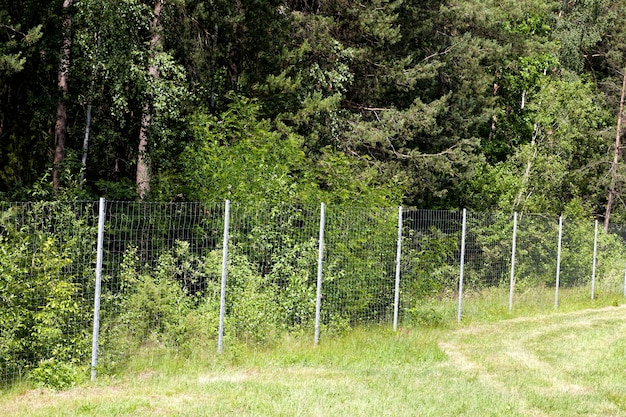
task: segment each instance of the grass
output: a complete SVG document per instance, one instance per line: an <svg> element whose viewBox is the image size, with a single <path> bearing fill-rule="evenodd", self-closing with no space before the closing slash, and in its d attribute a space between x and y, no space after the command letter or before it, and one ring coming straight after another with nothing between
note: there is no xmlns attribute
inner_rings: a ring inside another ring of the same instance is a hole
<svg viewBox="0 0 626 417"><path fill-rule="evenodd" d="M626 416L626 370L623 366L626 352L626 306L613 306L610 298L588 301L571 296L578 301L563 305L562 311L524 316L522 311L515 311L507 320L494 320L502 312L495 311L481 321L475 318L458 325L452 321L435 328L420 327L400 329L397 333L381 327L359 328L341 336L324 339L318 347L311 346L310 340L287 338L271 348L255 350L232 344L222 356L199 352L187 358L161 352L147 351L133 358L120 373L101 377L93 384L87 383L65 391L34 389L24 383L0 394L0 416L357 416ZM468 304L468 314L481 303Z"/></svg>
<svg viewBox="0 0 626 417"><path fill-rule="evenodd" d="M516 289L513 295L513 302L511 311L509 311L509 289L507 285L503 287L494 287L483 290L479 293L471 292L464 297L462 309L464 321L475 322L481 322L498 321L518 317L526 317L541 314L551 314L555 312L566 312L606 306L616 306L624 302L624 296L620 288L613 287L597 288L592 300L590 286L572 287L563 287L559 289L558 302L555 307L555 287L541 287L535 286L524 289ZM458 311L455 303L454 314Z"/></svg>

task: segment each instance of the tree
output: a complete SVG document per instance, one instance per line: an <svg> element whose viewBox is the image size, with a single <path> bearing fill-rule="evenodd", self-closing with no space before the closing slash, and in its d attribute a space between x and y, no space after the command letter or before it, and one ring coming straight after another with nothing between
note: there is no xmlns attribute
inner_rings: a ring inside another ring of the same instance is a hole
<svg viewBox="0 0 626 417"><path fill-rule="evenodd" d="M180 159L181 175L173 177L171 187L183 192L185 198L203 201L220 201L224 199L268 206L286 204L317 203L321 200L331 204L386 205L399 203L399 192L389 184L378 182L377 172L371 169L365 163L359 166L360 172L356 174L355 162L341 153L326 149L316 164L308 160L302 148L303 138L293 133L285 133L273 129L269 120L259 120L260 105L244 97L232 97L233 101L226 111L217 116L201 113L194 116L191 123L195 139L182 154Z"/></svg>
<svg viewBox="0 0 626 417"><path fill-rule="evenodd" d="M54 136L55 149L54 153L52 178L54 191L58 192L61 186L59 174L60 166L65 157L65 150L68 118L66 102L69 89L68 84L68 76L71 62L70 57L72 42L72 18L70 13L70 9L72 5L72 0L63 0L62 10L63 14L62 35L62 45L60 51L60 59L58 73L58 89L60 95L57 106Z"/></svg>
<svg viewBox="0 0 626 417"><path fill-rule="evenodd" d="M15 73L22 71L26 63L26 59L23 55L22 46L30 46L37 42L42 36L40 24L27 30L23 31L20 24L13 24L11 17L6 10L0 9L0 30L3 36L0 41L0 81L3 81L0 85L4 87L5 78Z"/></svg>
<svg viewBox="0 0 626 417"><path fill-rule="evenodd" d="M50 124L55 122L50 120L54 113L53 100L57 97L55 84L50 84L51 68L53 75L59 64L54 60L58 56L59 46L58 38L54 35L47 36L55 26L60 2L27 2L7 1L0 6L0 63L0 115L0 193L21 194L50 163L49 150L51 133Z"/></svg>
<svg viewBox="0 0 626 417"><path fill-rule="evenodd" d="M146 198L151 185L158 179L158 171L165 160L172 160L184 145L184 137L175 125L184 123L180 111L184 102L193 96L184 85L185 71L167 51L168 46L164 40L168 24L177 25L172 11L177 3L154 2L146 3L123 0L108 0L104 3L100 1L82 0L76 16L76 58L73 67L77 73L89 74L82 78L84 94L79 93L75 100L88 112L93 110L89 129L90 152L97 153L83 172L88 180L84 185L97 190L98 194L118 199ZM83 148L83 143L75 142L76 149Z"/></svg>
<svg viewBox="0 0 626 417"><path fill-rule="evenodd" d="M617 120L616 136L613 148L613 158L610 170L610 186L607 201L604 222L604 230L608 231L611 213L616 193L618 164L622 153L621 138L623 131L622 127L624 115L624 103L626 92L626 71L624 71L622 89Z"/></svg>
<svg viewBox="0 0 626 417"><path fill-rule="evenodd" d="M139 135L139 143L137 153L137 171L136 180L138 197L143 200L150 190L149 156L148 152L149 134L148 132L152 121L150 98L148 96L144 104L141 119ZM157 54L161 52L163 47L162 36L163 27L161 21L161 14L164 1L160 0L155 0L150 42L148 72L155 81L160 78L160 72L156 60Z"/></svg>

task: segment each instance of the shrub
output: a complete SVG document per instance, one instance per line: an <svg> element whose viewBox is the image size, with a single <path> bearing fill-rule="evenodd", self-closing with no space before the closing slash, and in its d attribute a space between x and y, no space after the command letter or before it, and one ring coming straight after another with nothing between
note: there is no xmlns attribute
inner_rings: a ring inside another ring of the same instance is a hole
<svg viewBox="0 0 626 417"><path fill-rule="evenodd" d="M70 388L79 383L82 378L78 367L74 364L51 358L39 362L38 366L30 371L29 378L36 386L58 390Z"/></svg>
<svg viewBox="0 0 626 417"><path fill-rule="evenodd" d="M90 215L85 206L53 203L10 205L0 212L0 368L5 380L25 374L28 370L54 358L55 363L70 363L87 357L90 345L88 335L91 323L92 283L84 278L92 276L93 272L87 272L91 262L80 262L92 255L91 242L95 241L93 224L89 223Z"/></svg>

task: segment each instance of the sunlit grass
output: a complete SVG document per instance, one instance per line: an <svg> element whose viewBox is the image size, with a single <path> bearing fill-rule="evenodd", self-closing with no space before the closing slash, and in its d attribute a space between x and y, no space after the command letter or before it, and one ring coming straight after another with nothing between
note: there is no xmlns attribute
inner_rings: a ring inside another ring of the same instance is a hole
<svg viewBox="0 0 626 417"><path fill-rule="evenodd" d="M246 415L263 416L300 415L307 416L324 415L343 416L366 415L410 416L419 411L425 415L438 415L442 412L463 415L462 409L467 409L467 415L473 415L481 408L482 398L492 397L490 391L480 386L477 381L467 380L447 364L447 357L438 345L443 333L437 330L420 331L404 329L396 334L384 329L359 329L313 347L309 341L287 340L271 350L249 350L236 346L237 353L227 352L224 357L184 359L176 356L146 354L135 358L124 375L102 378L98 383L60 392L37 390L5 394L0 401L3 415L23 415L28 416L63 415L190 415L211 416ZM462 404L453 404L448 401L466 389L474 393ZM505 400L492 400L494 415L507 409ZM448 384L452 380L458 380L459 384Z"/></svg>
<svg viewBox="0 0 626 417"><path fill-rule="evenodd" d="M563 302L555 311L553 288L543 292L524 295L537 302L523 302L520 294L512 312L508 313L508 302L496 308L492 300L503 294L485 293L467 300L462 323L456 323L454 299L428 307L446 317L435 326L401 327L396 333L383 326L360 327L344 334L322 337L319 346L313 346L310 335L286 337L269 347L253 348L230 341L221 356L206 348L182 355L158 346L143 350L115 369L100 375L96 383L87 382L66 391L35 390L26 383L19 384L0 395L0 416L221 416L505 416L603 416L626 415L626 372L622 365L626 355L626 307L612 307L623 300L616 295L600 294L592 301L583 290L563 289ZM490 298L492 310L485 310L485 304Z"/></svg>
<svg viewBox="0 0 626 417"><path fill-rule="evenodd" d="M622 294L613 288L599 287L595 292L592 300L590 286L558 288L558 301L555 287L545 287L535 286L525 289L516 289L513 294L512 303L510 305L510 291L508 287L494 287L480 291L467 291L464 295L462 306L462 320L466 322L490 322L519 317L524 317L561 312L565 312L619 305L626 300ZM448 318L457 319L458 307L458 299L444 301L448 311L455 314L448 314Z"/></svg>

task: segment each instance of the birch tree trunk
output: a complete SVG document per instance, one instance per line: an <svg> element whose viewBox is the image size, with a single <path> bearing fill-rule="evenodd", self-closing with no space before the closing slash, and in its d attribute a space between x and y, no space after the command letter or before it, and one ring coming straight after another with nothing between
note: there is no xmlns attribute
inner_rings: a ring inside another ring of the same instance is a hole
<svg viewBox="0 0 626 417"><path fill-rule="evenodd" d="M62 8L64 18L62 27L63 33L63 40L60 52L60 61L58 73L58 88L60 96L58 102L57 107L55 129L55 148L53 162L53 170L52 179L54 192L57 194L61 187L60 174L60 166L65 157L65 147L67 127L67 119L66 96L68 92L68 76L70 64L70 54L72 42L71 33L72 19L69 10L72 4L72 0L64 0Z"/></svg>
<svg viewBox="0 0 626 417"><path fill-rule="evenodd" d="M98 54L100 47L100 35L98 31L95 36L96 42L96 47L93 64L92 65L92 78L88 96L87 99L86 118L85 127L85 133L83 143L83 151L81 161L81 168L79 184L81 189L83 189L86 176L88 151L90 136L91 125L92 103L94 94L96 71L96 61L98 58Z"/></svg>
<svg viewBox="0 0 626 417"><path fill-rule="evenodd" d="M536 122L534 126L533 136L531 142L531 146L533 151L532 155L528 158L526 167L520 184L520 188L518 192L517 196L513 204L513 210L514 212L519 210L519 205L521 204L524 193L526 193L529 180L533 164L538 154L538 150L536 141L539 131L539 126Z"/></svg>
<svg viewBox="0 0 626 417"><path fill-rule="evenodd" d="M150 165L148 152L149 138L149 130L152 119L151 109L152 105L152 96L148 95L143 107L140 127L137 159L136 180L136 188L139 199L143 200L150 191ZM155 80L160 79L160 74L155 57L162 48L162 32L161 13L164 0L156 0L155 2L149 53L150 57L148 71L151 77Z"/></svg>
<svg viewBox="0 0 626 417"><path fill-rule="evenodd" d="M618 162L621 155L621 139L624 110L624 104L626 92L626 68L623 75L623 81L617 123L616 140L615 138L613 159L610 170L610 175L611 179L605 214L604 225L604 230L607 231L609 225L612 208L616 193L618 172L617 171Z"/></svg>

